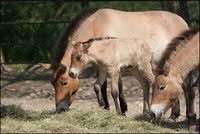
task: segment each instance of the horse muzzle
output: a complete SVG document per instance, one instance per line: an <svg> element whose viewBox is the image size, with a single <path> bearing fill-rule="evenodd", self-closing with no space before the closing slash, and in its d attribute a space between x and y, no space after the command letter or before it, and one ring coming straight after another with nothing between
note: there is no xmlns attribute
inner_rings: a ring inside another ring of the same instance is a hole
<svg viewBox="0 0 200 134"><path fill-rule="evenodd" d="M73 68L71 68L70 71L69 75L73 78L75 79L78 75L78 71L79 72L77 69Z"/></svg>
<svg viewBox="0 0 200 134"><path fill-rule="evenodd" d="M66 100L64 100L62 101L56 105L56 112L59 113L66 111L68 111L70 106L70 103Z"/></svg>
<svg viewBox="0 0 200 134"><path fill-rule="evenodd" d="M152 118L156 120L160 120L163 113L164 107L162 104L153 104L152 106L151 104L150 111L151 118Z"/></svg>

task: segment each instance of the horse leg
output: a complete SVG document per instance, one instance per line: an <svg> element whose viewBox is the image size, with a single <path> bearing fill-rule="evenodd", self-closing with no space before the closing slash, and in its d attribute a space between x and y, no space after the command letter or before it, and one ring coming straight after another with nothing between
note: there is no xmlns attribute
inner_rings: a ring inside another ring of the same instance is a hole
<svg viewBox="0 0 200 134"><path fill-rule="evenodd" d="M127 108L127 104L126 100L124 96L123 89L123 85L121 77L121 72L119 75L118 85L119 91L119 99L121 110L123 115L125 115L125 113L128 109Z"/></svg>
<svg viewBox="0 0 200 134"><path fill-rule="evenodd" d="M140 72L135 69L132 70L132 71L135 77L139 82L142 87L143 91L143 114L149 113L150 110L149 99L150 83L149 81L148 83L148 80L142 77L143 76L139 73Z"/></svg>
<svg viewBox="0 0 200 134"><path fill-rule="evenodd" d="M194 84L189 90L190 90L189 95L189 101L190 99L189 103L189 107L188 110L186 114L187 114L188 120L189 129L195 130L196 128L196 114L194 106L195 96L195 92L198 87L199 77L196 82Z"/></svg>
<svg viewBox="0 0 200 134"><path fill-rule="evenodd" d="M102 93L101 95L102 90L105 90L105 88L101 89L103 88L101 88L104 83L105 83L107 76L107 74L105 72L101 71L99 71L98 75L97 80L94 85L94 90L96 94L99 105L100 106L105 106L104 100L102 98Z"/></svg>
<svg viewBox="0 0 200 134"><path fill-rule="evenodd" d="M143 88L143 101L144 99L143 106L143 114L147 114L150 113L149 97L150 86L146 80L143 80L145 81L141 83L143 84L141 84Z"/></svg>
<svg viewBox="0 0 200 134"><path fill-rule="evenodd" d="M170 117L172 120L176 120L176 118L178 118L180 114L180 103L178 99L175 103L176 104L172 106L171 114Z"/></svg>
<svg viewBox="0 0 200 134"><path fill-rule="evenodd" d="M199 86L199 74L198 70L197 70L190 72L188 76L184 81L183 87L184 91L184 93L186 101L186 117L188 120L188 124L189 128L194 130L196 126L195 124L196 118L196 114L194 110L194 106L195 94L196 87L197 89Z"/></svg>
<svg viewBox="0 0 200 134"><path fill-rule="evenodd" d="M104 104L104 109L105 109L109 110L110 108L109 109L109 104L107 96L107 77L105 81L101 87L101 91L103 99L105 106Z"/></svg>
<svg viewBox="0 0 200 134"><path fill-rule="evenodd" d="M113 74L111 74L111 94L113 98L115 105L116 110L118 114L121 114L121 111L119 107L118 99L119 95L118 88L119 72L113 72Z"/></svg>

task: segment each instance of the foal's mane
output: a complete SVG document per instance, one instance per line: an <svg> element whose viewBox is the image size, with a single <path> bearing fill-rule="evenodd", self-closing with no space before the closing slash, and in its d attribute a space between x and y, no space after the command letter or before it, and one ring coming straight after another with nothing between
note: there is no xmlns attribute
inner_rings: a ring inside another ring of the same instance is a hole
<svg viewBox="0 0 200 134"><path fill-rule="evenodd" d="M91 43L95 41L100 41L112 39L118 39L116 37L112 37L108 36L106 37L102 37L92 38L84 42L81 42L82 44Z"/></svg>
<svg viewBox="0 0 200 134"><path fill-rule="evenodd" d="M79 27L83 22L84 21L90 16L95 13L98 9L88 9L83 11L79 14L73 19L65 30L61 37L60 38L59 42L58 43L57 49L51 64L51 67L54 71L57 68L60 62L63 57L66 50L68 46L69 39L68 39Z"/></svg>
<svg viewBox="0 0 200 134"><path fill-rule="evenodd" d="M158 73L159 74L163 74L164 68L166 61L169 61L172 55L174 55L178 50L178 48L182 47L193 38L195 34L199 32L199 28L191 28L189 29L184 31L177 36L173 38L169 44L168 45L168 46L162 55L162 56L159 62L158 63L157 69Z"/></svg>

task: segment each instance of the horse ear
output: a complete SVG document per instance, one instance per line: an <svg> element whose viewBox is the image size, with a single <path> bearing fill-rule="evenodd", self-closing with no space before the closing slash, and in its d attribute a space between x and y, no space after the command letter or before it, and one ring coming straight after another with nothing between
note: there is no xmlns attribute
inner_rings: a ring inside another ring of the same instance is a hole
<svg viewBox="0 0 200 134"><path fill-rule="evenodd" d="M166 61L163 69L164 69L164 75L167 76L169 74L170 70L170 65L169 61Z"/></svg>
<svg viewBox="0 0 200 134"><path fill-rule="evenodd" d="M151 63L151 65L152 71L155 76L159 75L158 74L157 68L157 64L155 62L154 63L152 59L150 63Z"/></svg>
<svg viewBox="0 0 200 134"><path fill-rule="evenodd" d="M88 49L91 45L91 43L85 43L83 44L84 52L84 53L88 53Z"/></svg>
<svg viewBox="0 0 200 134"><path fill-rule="evenodd" d="M61 64L61 69L60 69L62 73L65 73L67 69L67 66L63 64Z"/></svg>
<svg viewBox="0 0 200 134"><path fill-rule="evenodd" d="M74 46L77 44L75 43L77 42L73 41L70 43Z"/></svg>
<svg viewBox="0 0 200 134"><path fill-rule="evenodd" d="M52 70L51 65L52 64L48 64L40 63L38 64L43 68L47 70Z"/></svg>
<svg viewBox="0 0 200 134"><path fill-rule="evenodd" d="M81 47L79 46L83 43L79 42L71 41L73 42L71 42L74 48L76 48Z"/></svg>

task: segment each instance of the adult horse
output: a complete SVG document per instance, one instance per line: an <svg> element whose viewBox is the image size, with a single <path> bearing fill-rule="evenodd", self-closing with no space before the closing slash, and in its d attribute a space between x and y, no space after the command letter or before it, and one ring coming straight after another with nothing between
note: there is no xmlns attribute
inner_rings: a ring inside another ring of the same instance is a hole
<svg viewBox="0 0 200 134"><path fill-rule="evenodd" d="M66 84L62 85L63 81L67 81L68 85L73 79L69 79L68 73L71 62L71 54L73 50L72 41L84 41L90 38L110 36L124 38L131 37L138 38L148 36L152 44L149 46L155 60L159 60L160 56L165 49L168 42L175 36L182 31L189 28L186 23L180 16L169 12L161 11L132 12L128 12L120 11L112 9L101 9L99 10L95 10L91 12L85 12L74 20L68 30L63 34L63 38L61 39L60 48L58 55L51 64L50 68L54 70L52 76L52 80L56 80L53 84L55 88L56 92L56 96L60 94L59 87L63 91L68 91ZM56 100L56 106L58 112L68 109L71 103L67 98L70 98L70 94L64 94L62 99ZM148 111L148 102L149 98L144 98L144 104L143 111ZM114 98L123 97L123 92L116 92ZM121 98L122 102L119 103L126 104L125 99ZM61 75L57 76L61 69L63 70ZM147 90L143 94L149 94ZM107 105L109 108L109 104L104 104ZM76 79L73 80L76 81Z"/></svg>
<svg viewBox="0 0 200 134"><path fill-rule="evenodd" d="M163 54L161 59L158 63L157 67L155 67L152 63L153 67L153 71L156 77L155 78L153 84L153 92L151 106L151 111L157 120L158 119L172 106L174 102L176 102L181 93L182 88L186 94L185 99L186 97L186 109L187 107L186 113L189 120L189 126L192 127L194 126L196 118L196 114L194 108L195 89L192 87L198 86L199 80L199 78L194 81L194 85L191 86L191 84L188 80L189 74L195 70L199 70L199 29L192 29L185 31L171 41L168 45L168 47Z"/></svg>

